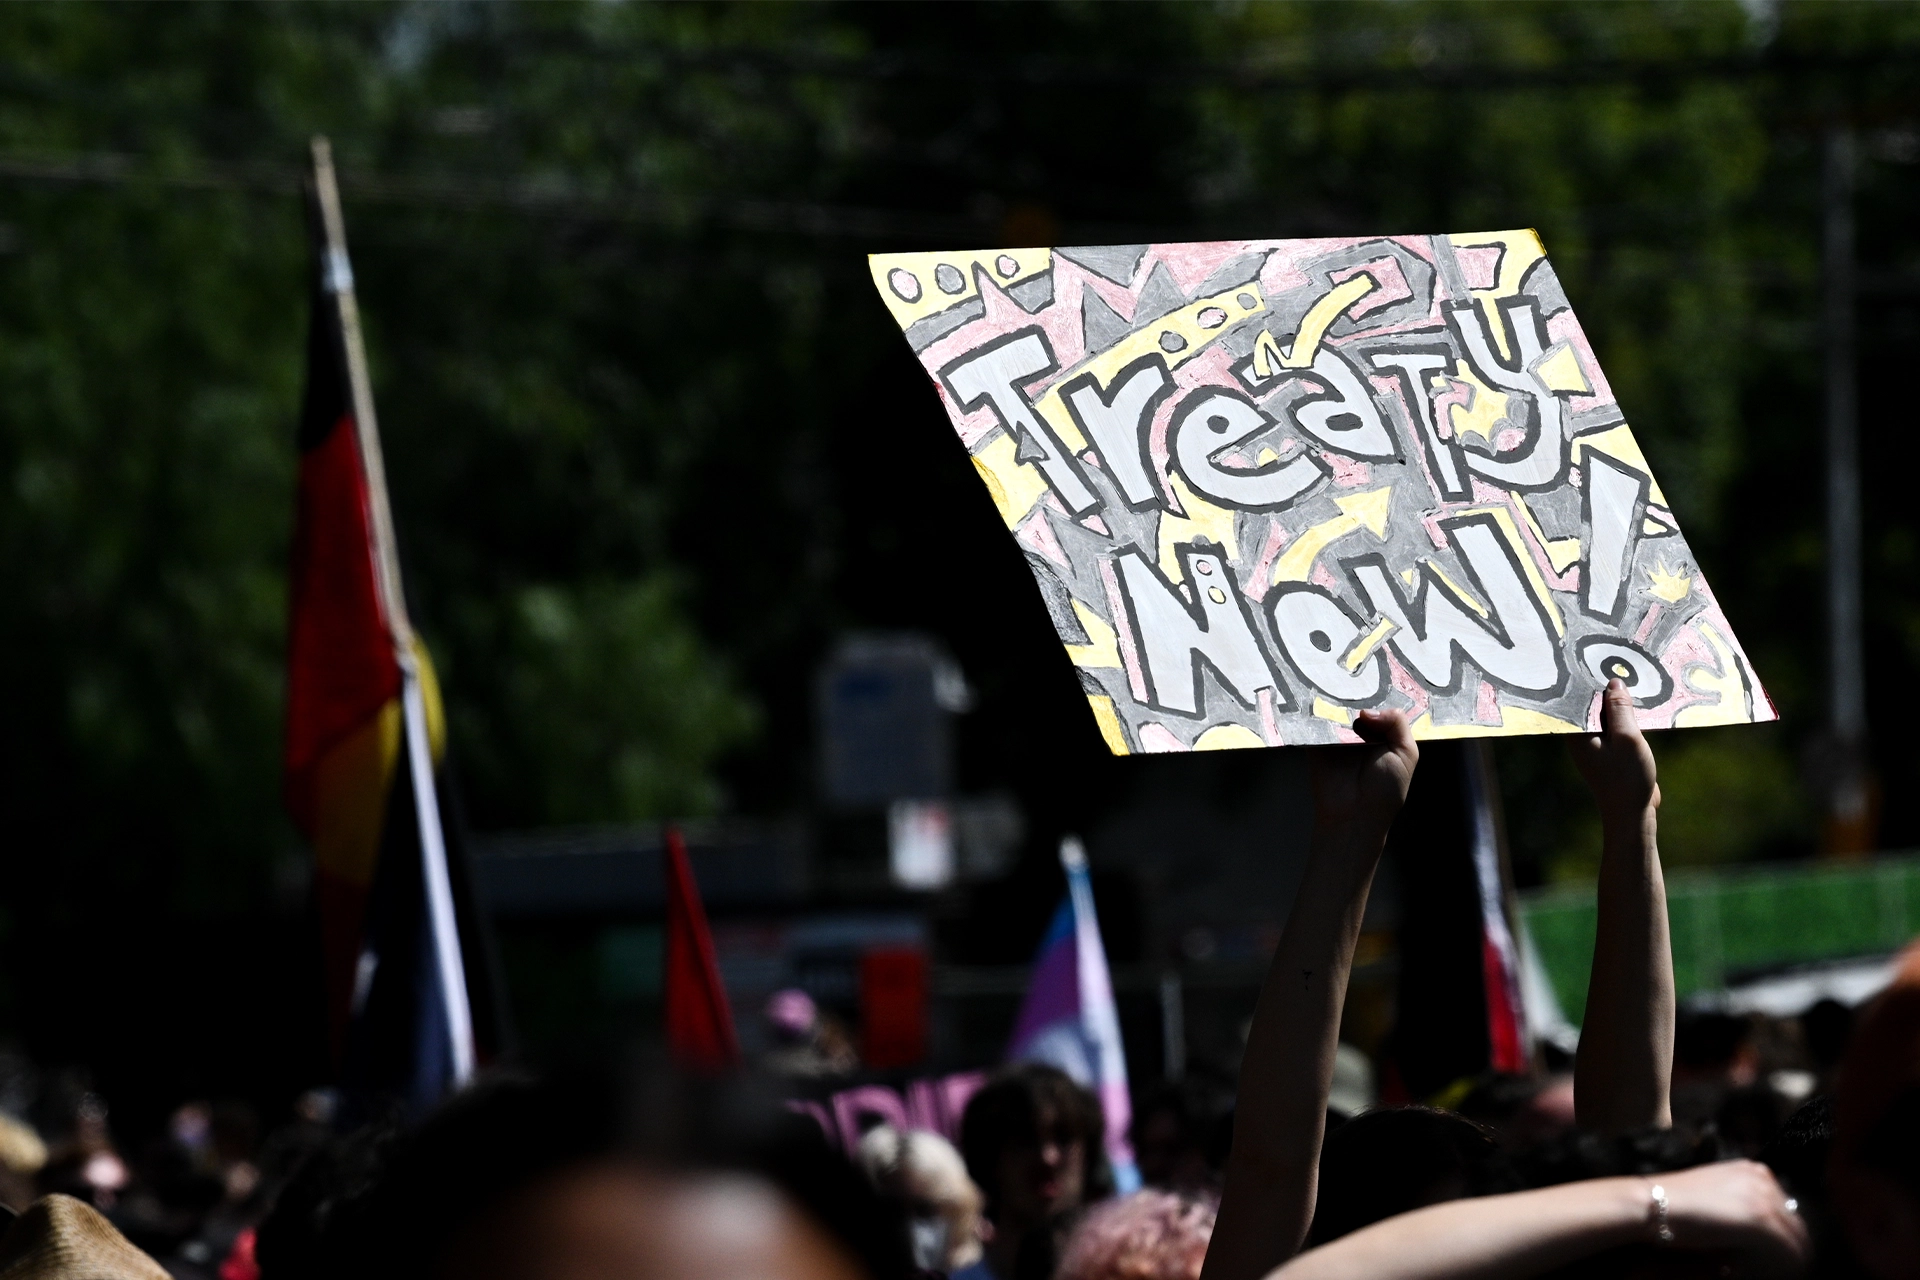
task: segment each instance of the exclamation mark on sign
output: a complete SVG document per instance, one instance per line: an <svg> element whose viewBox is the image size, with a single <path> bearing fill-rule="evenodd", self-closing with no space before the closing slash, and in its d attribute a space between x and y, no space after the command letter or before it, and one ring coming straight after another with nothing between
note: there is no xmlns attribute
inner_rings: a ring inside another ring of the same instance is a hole
<svg viewBox="0 0 1920 1280"><path fill-rule="evenodd" d="M1584 456L1584 504L1588 535L1586 560L1582 577L1582 608L1589 615L1618 623L1624 602L1634 548L1638 540L1650 488L1649 476L1589 447Z"/></svg>

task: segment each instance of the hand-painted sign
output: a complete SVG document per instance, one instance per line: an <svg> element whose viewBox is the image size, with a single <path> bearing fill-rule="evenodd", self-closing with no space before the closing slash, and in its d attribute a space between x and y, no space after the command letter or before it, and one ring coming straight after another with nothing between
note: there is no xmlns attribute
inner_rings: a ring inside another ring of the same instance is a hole
<svg viewBox="0 0 1920 1280"><path fill-rule="evenodd" d="M873 255L872 279L932 378L998 510L1022 547L1108 745L1116 753L1348 741L1356 710L1404 708L1421 738L1584 731L1597 727L1598 695L1611 677L1624 680L1648 729L1772 720L1776 715L1698 567L1534 232Z"/></svg>

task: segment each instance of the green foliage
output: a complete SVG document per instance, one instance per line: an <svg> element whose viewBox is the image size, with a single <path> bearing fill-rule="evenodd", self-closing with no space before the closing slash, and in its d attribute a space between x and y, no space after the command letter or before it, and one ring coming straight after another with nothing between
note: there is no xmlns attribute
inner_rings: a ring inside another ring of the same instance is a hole
<svg viewBox="0 0 1920 1280"><path fill-rule="evenodd" d="M1736 727L1650 735L1659 770L1662 799L1659 815L1659 843L1663 865L1673 868L1725 865L1758 855L1787 853L1811 838L1814 820L1780 729ZM1546 877L1560 881L1591 880L1598 871L1601 846L1600 822L1591 801L1579 795L1561 819L1561 833L1547 855Z"/></svg>
<svg viewBox="0 0 1920 1280"><path fill-rule="evenodd" d="M755 715L686 620L675 591L659 577L633 582L530 586L519 591L504 611L477 608L495 635L465 638L461 651L480 654L499 685L490 705L470 698L459 704L452 730L469 747L472 785L521 812L538 813L548 822L579 823L621 816L710 812L720 801L711 762L754 731Z"/></svg>
<svg viewBox="0 0 1920 1280"><path fill-rule="evenodd" d="M171 193L135 188L104 202L71 190L8 189L1 208L18 246L0 261L0 431L0 577L8 587L0 631L10 690L4 736L11 809L27 830L53 825L85 864L107 857L115 879L141 881L184 858L188 894L215 902L242 902L261 880L259 846L280 844L275 753L285 604L283 580L293 464L285 425L300 379L298 304L271 291L300 289L300 251L254 201L218 197L202 202L199 218L181 217Z"/></svg>
<svg viewBox="0 0 1920 1280"><path fill-rule="evenodd" d="M1217 154L1208 167L1238 178L1208 193L1214 216L1250 220L1278 194L1286 201L1280 217L1301 233L1352 233L1364 208L1369 230L1490 230L1525 224L1539 229L1620 399L1691 531L1716 525L1716 508L1738 461L1740 364L1752 315L1743 267L1756 228L1751 209L1766 180L1768 97L1716 78L1675 78L1656 93L1633 81L1558 82L1552 71L1608 58L1691 60L1743 52L1748 22L1734 5L1626 6L1499 4L1402 5L1392 22L1376 6L1252 6L1245 22L1301 76L1354 77L1340 92L1253 94L1223 89L1206 95L1205 138ZM1500 66L1481 92L1441 92L1422 84L1422 70L1475 64ZM1354 45L1367 36L1378 43L1360 57Z"/></svg>
<svg viewBox="0 0 1920 1280"><path fill-rule="evenodd" d="M1739 731L1720 729L1655 736L1663 798L1660 818L1663 861L1678 867L1724 864L1810 840L1815 825L1806 796L1797 785L1797 769L1778 729Z"/></svg>
<svg viewBox="0 0 1920 1280"><path fill-rule="evenodd" d="M1786 4L1773 19L1735 3L1513 3L858 6L519 4L14 4L0 20L0 656L9 677L0 787L26 847L58 851L15 885L53 927L101 891L225 911L263 900L295 847L276 800L285 581L304 317L305 234L294 186L311 133L336 141L410 594L441 669L470 809L482 829L805 802L809 667L832 632L847 625L927 626L949 636L985 693L967 766L988 786L1057 767L1030 709L1044 688L1085 723L1059 662L1029 591L863 270L866 251L1015 238L1065 242L1536 227L1718 593L1792 725L1785 735L1692 736L1667 746L1669 850L1708 861L1791 847L1807 826L1791 762L1819 712L1818 499L1806 485L1817 405L1815 140L1830 109L1902 125L1920 16L1911 5ZM1547 742L1502 747L1517 848L1537 863L1570 857L1581 800ZM1896 588L1869 594L1891 680L1913 672L1920 562L1898 516L1881 515L1869 567ZM1865 178L1863 243L1892 262L1909 242L1911 169L1894 158ZM969 549L926 571L927 545Z"/></svg>

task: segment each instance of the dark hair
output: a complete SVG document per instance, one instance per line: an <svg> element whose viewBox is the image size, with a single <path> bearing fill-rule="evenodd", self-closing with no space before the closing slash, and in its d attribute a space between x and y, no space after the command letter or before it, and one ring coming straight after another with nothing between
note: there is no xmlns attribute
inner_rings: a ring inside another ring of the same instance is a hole
<svg viewBox="0 0 1920 1280"><path fill-rule="evenodd" d="M1791 1194L1803 1201L1824 1192L1826 1171L1835 1133L1833 1100L1830 1094L1820 1094L1809 1099L1790 1115L1760 1156Z"/></svg>
<svg viewBox="0 0 1920 1280"><path fill-rule="evenodd" d="M1580 1129L1564 1134L1538 1146L1519 1159L1517 1170L1520 1182L1531 1189L1578 1181L1617 1176L1646 1176L1690 1168L1724 1159L1726 1154L1713 1131L1684 1126L1668 1128L1647 1128L1607 1140Z"/></svg>
<svg viewBox="0 0 1920 1280"><path fill-rule="evenodd" d="M1843 1056L1855 1022L1854 1008L1832 998L1823 998L1800 1015L1800 1023L1808 1055L1817 1071L1827 1073L1837 1066Z"/></svg>
<svg viewBox="0 0 1920 1280"><path fill-rule="evenodd" d="M842 1246L875 1280L911 1275L904 1217L884 1201L842 1155L828 1146L817 1125L781 1108L740 1081L689 1080L654 1068L629 1075L584 1074L549 1080L513 1077L490 1081L453 1098L412 1134L397 1141L367 1189L334 1208L320 1235L316 1252L335 1261L334 1273L413 1280L428 1273L456 1235L512 1196L561 1171L606 1159L628 1159L666 1171L735 1171L759 1176L772 1183ZM279 1262L292 1251L276 1249L262 1260L265 1280L306 1273Z"/></svg>
<svg viewBox="0 0 1920 1280"><path fill-rule="evenodd" d="M1713 1125L1726 1154L1756 1158L1779 1134L1793 1104L1765 1081L1725 1090L1714 1115Z"/></svg>
<svg viewBox="0 0 1920 1280"><path fill-rule="evenodd" d="M1676 1065L1700 1070L1721 1069L1729 1065L1752 1037L1753 1027L1747 1019L1719 1011L1684 1011L1677 1017L1675 1029L1674 1060Z"/></svg>
<svg viewBox="0 0 1920 1280"><path fill-rule="evenodd" d="M1326 1139L1320 1159L1318 1198L1308 1244L1325 1243L1392 1216L1458 1195L1483 1195L1514 1189L1517 1183L1490 1130L1458 1115L1425 1107L1411 1106L1373 1110L1353 1118Z"/></svg>
<svg viewBox="0 0 1920 1280"><path fill-rule="evenodd" d="M326 1142L308 1153L279 1192L257 1230L256 1257L263 1276L273 1280L318 1280L348 1273L350 1260L340 1254L342 1244L356 1238L355 1216L364 1211L368 1195L375 1185L399 1133L396 1127L383 1121Z"/></svg>
<svg viewBox="0 0 1920 1280"><path fill-rule="evenodd" d="M1786 1190L1798 1203L1799 1212L1811 1234L1816 1275L1853 1276L1866 1274L1853 1259L1842 1224L1838 1220L1828 1188L1828 1171L1836 1136L1834 1098L1829 1094L1818 1094L1808 1100L1788 1117L1778 1134L1760 1156ZM1916 1136L1910 1128L1905 1134L1888 1132L1896 1148L1905 1143L1904 1155L1911 1169Z"/></svg>
<svg viewBox="0 0 1920 1280"><path fill-rule="evenodd" d="M1859 1142L1855 1154L1860 1165L1885 1175L1914 1193L1920 1194L1920 1085L1910 1085L1894 1095L1871 1129Z"/></svg>
<svg viewBox="0 0 1920 1280"><path fill-rule="evenodd" d="M972 1179L983 1190L989 1216L996 1211L1000 1193L998 1168L1001 1154L1011 1146L1038 1141L1043 1118L1051 1118L1069 1139L1081 1142L1084 1162L1083 1183L1086 1201L1105 1198L1113 1192L1113 1177L1104 1150L1105 1120L1098 1100L1063 1072L1045 1064L1027 1063L1008 1068L995 1076L971 1098L963 1114L960 1147Z"/></svg>
<svg viewBox="0 0 1920 1280"><path fill-rule="evenodd" d="M1200 1074L1193 1074L1180 1081L1165 1083L1135 1106L1130 1137L1137 1148L1144 1123L1156 1115L1170 1115L1179 1127L1183 1144L1198 1150L1209 1167L1217 1173L1222 1168L1231 1145L1231 1132L1235 1106L1234 1090L1229 1083Z"/></svg>
<svg viewBox="0 0 1920 1280"><path fill-rule="evenodd" d="M492 1211L509 1197L565 1169L611 1155L618 1145L621 1129L616 1091L603 1079L580 1080L560 1089L525 1076L494 1079L453 1097L416 1130L393 1143L383 1167L360 1201L339 1214L332 1250L350 1257L360 1275L422 1276L432 1274L436 1258L461 1229Z"/></svg>
<svg viewBox="0 0 1920 1280"><path fill-rule="evenodd" d="M1541 1093L1547 1083L1545 1079L1530 1075L1490 1072L1483 1076L1459 1103L1459 1114L1478 1123L1497 1128L1509 1122Z"/></svg>

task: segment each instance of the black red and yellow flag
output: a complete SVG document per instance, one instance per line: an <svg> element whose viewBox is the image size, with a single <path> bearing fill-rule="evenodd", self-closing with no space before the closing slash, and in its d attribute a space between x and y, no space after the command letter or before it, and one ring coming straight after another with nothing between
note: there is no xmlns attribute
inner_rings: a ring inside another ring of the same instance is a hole
<svg viewBox="0 0 1920 1280"><path fill-rule="evenodd" d="M288 810L313 847L331 1043L349 1085L424 1105L469 1078L477 1055L469 972L484 977L485 959L474 956L475 924L457 841L458 823L443 823L437 774L444 724L432 667L407 618L331 157L324 140L316 140L313 197L316 252L291 583L284 783Z"/></svg>

